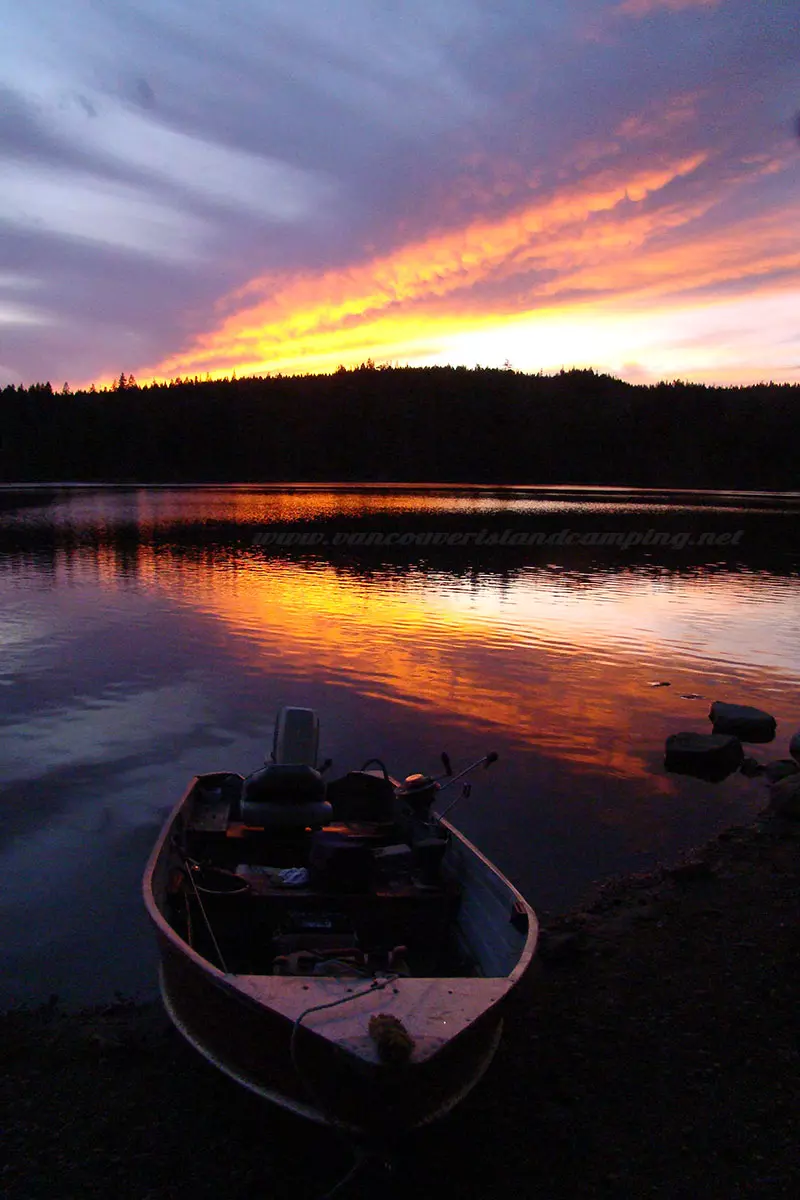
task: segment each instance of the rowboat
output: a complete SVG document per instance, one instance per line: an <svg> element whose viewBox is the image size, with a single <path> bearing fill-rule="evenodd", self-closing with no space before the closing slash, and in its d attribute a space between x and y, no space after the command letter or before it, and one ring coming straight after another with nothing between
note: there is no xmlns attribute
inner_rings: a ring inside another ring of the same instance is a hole
<svg viewBox="0 0 800 1200"><path fill-rule="evenodd" d="M497 755L487 755L454 776L446 755L444 776L411 775L400 785L377 759L327 782L318 766L319 721L312 709L288 708L279 712L270 760L251 776L221 771L194 777L163 827L145 870L142 893L160 950L160 989L167 1013L181 1034L210 1062L250 1090L298 1114L366 1139L392 1137L444 1115L472 1089L490 1065L501 1036L505 1003L532 963L539 928L532 908L501 872L434 807L445 788Z"/></svg>

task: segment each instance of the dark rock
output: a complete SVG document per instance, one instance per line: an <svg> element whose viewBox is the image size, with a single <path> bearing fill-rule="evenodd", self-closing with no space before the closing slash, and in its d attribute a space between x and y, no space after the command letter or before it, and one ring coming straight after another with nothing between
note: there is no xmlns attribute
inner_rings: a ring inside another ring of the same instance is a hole
<svg viewBox="0 0 800 1200"><path fill-rule="evenodd" d="M569 932L551 933L545 930L540 936L537 948L537 955L546 962L561 964L569 963L580 957L585 948L585 939L581 934Z"/></svg>
<svg viewBox="0 0 800 1200"><path fill-rule="evenodd" d="M777 781L770 786L770 807L778 816L794 820L800 819L800 773L796 773Z"/></svg>
<svg viewBox="0 0 800 1200"><path fill-rule="evenodd" d="M755 777L765 772L764 766L751 756L745 756L742 761L740 768L742 774L749 778Z"/></svg>
<svg viewBox="0 0 800 1200"><path fill-rule="evenodd" d="M794 734L790 741L789 749L790 753L795 760L800 764L800 730Z"/></svg>
<svg viewBox="0 0 800 1200"><path fill-rule="evenodd" d="M714 873L711 863L706 859L697 858L688 860L678 864L668 870L668 874L675 880L688 882L710 878Z"/></svg>
<svg viewBox="0 0 800 1200"><path fill-rule="evenodd" d="M693 776L714 782L722 780L740 767L743 759L743 749L737 737L718 734L702 734L691 732L682 732L666 738L665 768L669 771Z"/></svg>
<svg viewBox="0 0 800 1200"><path fill-rule="evenodd" d="M800 773L800 765L792 759L781 759L768 763L763 769L766 779L771 783L775 783L784 778Z"/></svg>
<svg viewBox="0 0 800 1200"><path fill-rule="evenodd" d="M732 704L716 700L711 706L709 717L713 724L715 734L730 734L750 743L765 743L774 739L776 730L776 721L774 717L762 710L751 706Z"/></svg>

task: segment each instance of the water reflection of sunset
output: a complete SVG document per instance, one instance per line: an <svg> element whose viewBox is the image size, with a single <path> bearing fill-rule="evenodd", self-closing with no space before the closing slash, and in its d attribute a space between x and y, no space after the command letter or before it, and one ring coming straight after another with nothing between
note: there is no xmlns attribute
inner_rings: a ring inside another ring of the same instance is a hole
<svg viewBox="0 0 800 1200"><path fill-rule="evenodd" d="M792 628L779 629L786 612L787 592L773 581L772 604L761 582L739 575L667 580L638 574L578 580L545 570L526 570L512 577L461 578L441 573L379 571L367 576L322 563L236 557L207 566L162 556L142 547L137 570L139 585L157 589L222 623L239 643L227 641L227 652L247 671L307 677L310 690L322 683L356 688L362 696L386 699L477 728L503 727L545 756L610 776L648 780L650 788L669 793L673 781L652 773L652 746L680 727L704 728L708 702L682 700L680 693L699 691L711 675L721 688L744 689L753 703L797 687L783 672ZM664 678L673 684L667 701L661 692L656 706L649 683ZM758 605L747 606L748 591L758 586Z"/></svg>
<svg viewBox="0 0 800 1200"><path fill-rule="evenodd" d="M689 514L766 515L796 516L800 510L800 493L734 492L564 485L504 486L449 484L366 485L297 483L150 487L133 487L114 494L116 525L136 525L137 537L146 540L164 526L197 525L209 530L216 524L237 525L247 540L272 525L336 519L340 527L363 518L399 522L392 528L401 533L418 529L414 518L435 516L439 530L445 516L460 522L474 516L473 533L481 529L482 518L499 515L525 519L527 533L539 528L538 518L564 517L564 527L581 515L602 518L636 515L680 517L680 523L672 528L683 528ZM11 518L15 526L28 529L42 522L73 531L91 529L96 536L104 527L107 497L92 488L61 488L54 503L22 510ZM676 511L675 498L680 497L680 509Z"/></svg>
<svg viewBox="0 0 800 1200"><path fill-rule="evenodd" d="M593 878L670 860L729 824L751 819L763 802L763 785L736 774L718 785L663 772L664 738L680 729L706 730L712 698L758 704L779 718L778 740L753 752L762 761L781 756L800 721L800 600L797 595L796 497L662 496L585 489L298 488L45 489L6 509L0 588L2 625L0 774L11 784L0 853L14 907L0 932L15 957L14 975L0 986L95 999L136 986L136 934L119 883L138 875L151 830L194 772L227 768L248 771L263 759L276 707L289 702L317 707L324 727L323 752L342 773L376 752L395 774L434 769L444 747L459 766L492 749L502 761L457 813L457 824L543 909L576 902ZM673 528L746 530L734 560L709 562L705 552L604 553L590 548L419 550L289 549L253 543L262 528L303 529L310 522L327 535L338 529ZM62 905L65 878L86 891L94 921ZM105 968L76 972L76 944ZM103 956L122 931L127 954ZM30 863L47 867L36 874L37 902L31 892ZM695 503L718 516L693 517ZM47 963L29 950L47 944ZM661 518L648 498L671 509Z"/></svg>

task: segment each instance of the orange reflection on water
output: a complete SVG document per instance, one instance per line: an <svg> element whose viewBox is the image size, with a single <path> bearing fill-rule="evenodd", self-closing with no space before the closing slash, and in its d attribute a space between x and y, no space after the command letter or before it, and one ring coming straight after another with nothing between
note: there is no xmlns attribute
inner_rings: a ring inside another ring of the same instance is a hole
<svg viewBox="0 0 800 1200"><path fill-rule="evenodd" d="M159 491L144 489L138 494L136 513L138 528L150 534L159 522L169 521L175 523L230 521L254 528L248 532L258 532L258 527L279 523L335 517L353 519L371 515L412 516L416 513L429 515L431 511L431 495L418 483L405 486L396 484L358 488L344 486L334 489L329 485L250 485L227 485L223 488ZM482 510L518 507L512 489L495 488L490 498L475 497L475 487L463 496L458 496L459 487L448 488L437 483L433 488L440 503L443 491L447 498L447 512L479 514ZM544 499L533 501L527 496L526 505L541 511L550 511L556 504L565 508L567 503Z"/></svg>
<svg viewBox="0 0 800 1200"><path fill-rule="evenodd" d="M165 522L174 525L232 523L242 526L243 536L252 537L274 525L339 517L338 528L344 532L357 533L355 525L349 529L344 522L372 516L402 519L392 529L396 534L425 532L413 523L416 515L430 517L433 505L441 515L475 516L474 534L481 530L480 519L484 514L503 512L532 515L560 512L575 512L577 507L619 511L642 504L636 489L619 496L626 489L600 489L593 499L589 494L579 502L572 495L561 499L558 488L549 487L538 492L536 488L489 487L416 483L333 487L329 484L231 485L185 489L143 489L127 498L127 519L135 523L138 537L147 542ZM648 498L648 511L655 513L665 508ZM85 523L86 514L76 506L77 523ZM92 529L102 528L102 522L91 515Z"/></svg>
<svg viewBox="0 0 800 1200"><path fill-rule="evenodd" d="M702 629L693 631L700 652L682 645L670 609L681 602L681 582L669 590L624 580L616 593L589 588L571 593L565 580L543 582L533 572L514 581L485 578L471 586L460 580L425 577L419 572L362 577L327 565L233 557L227 563L195 564L142 550L138 579L220 622L225 630L225 652L242 671L307 678L310 692L320 683L336 684L426 712L426 725L437 716L477 729L497 725L545 755L579 768L628 779L646 779L651 790L671 792L672 779L655 773L652 748L679 728L707 729L708 698L694 703L680 699L681 691L697 691L700 677L707 681L709 661L703 657ZM750 701L798 686L776 668L716 660L719 686L745 689ZM708 603L717 627L741 605L741 587L716 587ZM672 681L669 693L648 686L659 677Z"/></svg>

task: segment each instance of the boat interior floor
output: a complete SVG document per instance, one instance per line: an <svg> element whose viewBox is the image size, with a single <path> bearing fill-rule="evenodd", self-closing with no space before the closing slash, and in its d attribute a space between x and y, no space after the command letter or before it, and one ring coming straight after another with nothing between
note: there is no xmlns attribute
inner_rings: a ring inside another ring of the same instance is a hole
<svg viewBox="0 0 800 1200"><path fill-rule="evenodd" d="M200 822L200 828L188 826L175 853L165 915L173 927L199 954L232 974L346 975L371 977L377 970L422 977L474 976L477 972L459 948L453 929L461 895L455 881L442 874L425 886L411 876L406 860L399 868L388 867L342 876L330 887L309 870L314 835L308 830L277 833L226 826L209 829ZM336 825L322 831L340 846L365 849L372 864L374 850L392 844L397 828Z"/></svg>

